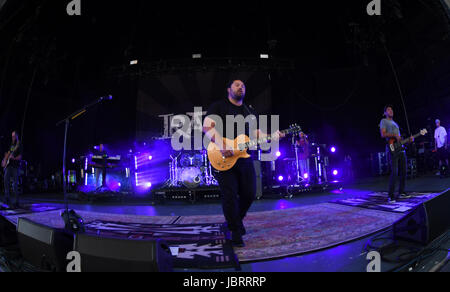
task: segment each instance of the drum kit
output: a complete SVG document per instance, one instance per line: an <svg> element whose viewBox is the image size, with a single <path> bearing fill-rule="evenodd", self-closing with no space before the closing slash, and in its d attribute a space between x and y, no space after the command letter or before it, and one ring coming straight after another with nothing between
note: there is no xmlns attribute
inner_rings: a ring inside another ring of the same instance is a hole
<svg viewBox="0 0 450 292"><path fill-rule="evenodd" d="M167 187L185 187L190 189L194 189L203 186L217 186L218 184L212 173L212 167L208 159L206 150L201 151L186 151L177 153L170 156L169 169L169 178L164 186Z"/></svg>
<svg viewBox="0 0 450 292"><path fill-rule="evenodd" d="M294 135L289 143L283 143L282 146L286 153L276 161L271 163L269 181L272 180L274 184L307 185L311 185L322 184L328 182L327 171L329 164L328 157L326 153L326 145L321 144L310 141L304 133L300 133L299 135Z"/></svg>

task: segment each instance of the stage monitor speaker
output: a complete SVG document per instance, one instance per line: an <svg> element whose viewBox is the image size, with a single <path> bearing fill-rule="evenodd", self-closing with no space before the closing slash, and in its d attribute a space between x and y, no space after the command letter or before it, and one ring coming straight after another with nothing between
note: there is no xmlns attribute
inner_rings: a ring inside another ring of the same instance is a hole
<svg viewBox="0 0 450 292"><path fill-rule="evenodd" d="M6 4L7 0L0 0L0 12L1 10L5 4Z"/></svg>
<svg viewBox="0 0 450 292"><path fill-rule="evenodd" d="M83 234L77 234L75 238L74 250L80 253L81 259L81 272L171 272L173 269L173 262L169 247L163 240L133 240L109 238Z"/></svg>
<svg viewBox="0 0 450 292"><path fill-rule="evenodd" d="M51 228L31 221L27 219L19 218L17 229L17 234L19 245L23 258L35 267L44 271L61 272L65 272L67 263L66 259L67 255L73 248L74 237L72 233L68 233L63 230Z"/></svg>
<svg viewBox="0 0 450 292"><path fill-rule="evenodd" d="M450 20L450 0L441 0L441 2L446 13L448 17L448 20Z"/></svg>
<svg viewBox="0 0 450 292"><path fill-rule="evenodd" d="M17 244L17 236L16 229L15 225L10 222L5 218L2 216L0 216L0 246L6 246L13 245Z"/></svg>
<svg viewBox="0 0 450 292"><path fill-rule="evenodd" d="M429 244L449 230L450 226L450 213L448 209L450 205L450 189L434 198L426 202L421 204L413 211L394 224L394 235L395 239L399 239L416 242L425 245Z"/></svg>

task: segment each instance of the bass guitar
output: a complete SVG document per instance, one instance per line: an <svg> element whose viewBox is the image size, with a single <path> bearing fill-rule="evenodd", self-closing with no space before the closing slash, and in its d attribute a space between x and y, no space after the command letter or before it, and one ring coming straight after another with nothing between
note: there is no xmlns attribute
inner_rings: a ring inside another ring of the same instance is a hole
<svg viewBox="0 0 450 292"><path fill-rule="evenodd" d="M404 149L404 145L410 143L410 138L399 141L398 142L396 138L391 138L388 142L389 146L389 149L393 155L394 154L400 152ZM429 132L425 129L423 129L417 134L413 136L414 139L418 138L418 137L427 135L428 133Z"/></svg>

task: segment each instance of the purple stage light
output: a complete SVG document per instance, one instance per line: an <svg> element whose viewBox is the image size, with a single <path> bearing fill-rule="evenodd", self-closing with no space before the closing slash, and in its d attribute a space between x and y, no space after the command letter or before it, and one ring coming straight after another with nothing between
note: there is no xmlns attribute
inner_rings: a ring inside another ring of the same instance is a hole
<svg viewBox="0 0 450 292"><path fill-rule="evenodd" d="M148 188L151 188L152 187L152 183L148 182L144 185Z"/></svg>
<svg viewBox="0 0 450 292"><path fill-rule="evenodd" d="M307 173L306 173L303 175L304 179L308 179L309 178L309 174Z"/></svg>
<svg viewBox="0 0 450 292"><path fill-rule="evenodd" d="M336 147L332 146L334 147L331 147L330 151L333 153L336 153L337 150Z"/></svg>
<svg viewBox="0 0 450 292"><path fill-rule="evenodd" d="M279 150L276 154L277 157L281 157L281 155L282 155L280 151Z"/></svg>
<svg viewBox="0 0 450 292"><path fill-rule="evenodd" d="M75 163L76 161L74 157L72 160L72 163Z"/></svg>
<svg viewBox="0 0 450 292"><path fill-rule="evenodd" d="M279 176L278 179L278 181L282 182L283 180L284 182L284 177L283 176Z"/></svg>
<svg viewBox="0 0 450 292"><path fill-rule="evenodd" d="M150 161L153 160L153 156L149 155L151 156L148 156L148 158Z"/></svg>
<svg viewBox="0 0 450 292"><path fill-rule="evenodd" d="M332 172L334 176L337 176L339 173L339 171L335 169L336 170L332 170L334 171Z"/></svg>

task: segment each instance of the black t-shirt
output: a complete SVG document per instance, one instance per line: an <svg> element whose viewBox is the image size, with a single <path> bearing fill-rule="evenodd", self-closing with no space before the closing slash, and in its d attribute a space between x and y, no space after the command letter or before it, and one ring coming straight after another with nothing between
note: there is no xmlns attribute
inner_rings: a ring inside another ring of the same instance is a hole
<svg viewBox="0 0 450 292"><path fill-rule="evenodd" d="M15 158L23 154L23 149L22 144L19 143L18 149L14 151L15 147L16 149L16 144L12 144L9 149L9 151L13 151L12 157L13 156ZM14 167L19 167L20 163L19 161L14 160L10 160L10 162L9 166Z"/></svg>
<svg viewBox="0 0 450 292"><path fill-rule="evenodd" d="M259 129L258 120L259 120L258 115L255 110L248 106L244 104L241 106L237 106L233 104L227 99L223 99L211 105L208 109L207 116L215 115L220 117L223 122L223 133L218 132L223 135L222 136L232 140L236 139L240 135L244 134L252 138L250 134L250 124L247 122L244 130L235 123L231 124L227 123L227 116L241 116L248 121L255 123L255 129ZM234 125L234 134L228 133L228 128ZM210 117L216 122L216 130L219 130L217 123L219 123L214 118Z"/></svg>

